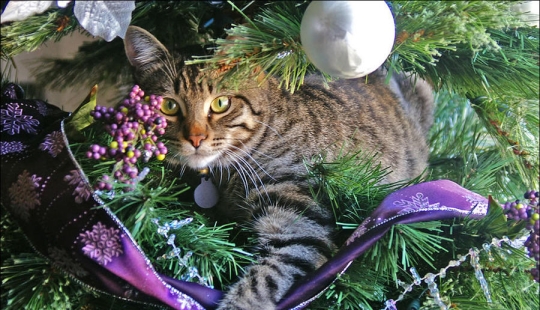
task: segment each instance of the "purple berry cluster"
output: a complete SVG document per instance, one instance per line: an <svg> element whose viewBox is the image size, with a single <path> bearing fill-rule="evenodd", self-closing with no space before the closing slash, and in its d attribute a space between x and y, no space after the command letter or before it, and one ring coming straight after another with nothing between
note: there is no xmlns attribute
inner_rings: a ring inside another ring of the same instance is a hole
<svg viewBox="0 0 540 310"><path fill-rule="evenodd" d="M158 141L158 136L164 135L167 122L158 112L163 101L162 97L153 95L145 96L144 92L136 84L129 93L129 97L116 107L96 106L91 115L94 119L103 123L105 131L114 139L108 146L93 144L86 153L86 157L98 160L112 158L117 162L113 169L113 178L125 184L133 185L139 173L136 163L141 159L146 162L153 156L162 161L167 153L167 149L163 142ZM112 190L112 179L108 176L103 176L96 185L96 189L107 190Z"/></svg>
<svg viewBox="0 0 540 310"><path fill-rule="evenodd" d="M524 244L528 250L530 257L535 259L536 263L536 267L530 270L531 274L536 281L539 282L540 270L540 230L539 197L539 193L530 189L524 195L525 201L517 200L513 202L508 202L502 205L508 219L519 221L527 221L527 229L531 232Z"/></svg>

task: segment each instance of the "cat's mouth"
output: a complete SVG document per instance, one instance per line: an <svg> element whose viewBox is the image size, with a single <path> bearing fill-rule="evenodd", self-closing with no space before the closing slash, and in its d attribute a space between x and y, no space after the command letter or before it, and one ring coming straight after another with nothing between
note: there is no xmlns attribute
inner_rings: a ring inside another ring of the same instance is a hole
<svg viewBox="0 0 540 310"><path fill-rule="evenodd" d="M206 168L211 167L213 162L219 157L219 154L210 154L212 155L203 154L197 152L194 153L185 157L186 165L195 170L198 170Z"/></svg>
<svg viewBox="0 0 540 310"><path fill-rule="evenodd" d="M204 147L199 148L195 149L185 144L178 142L170 141L169 146L169 154L166 158L170 164L177 166L186 166L194 170L198 170L207 168L212 167L221 155L221 152L213 150L209 150Z"/></svg>

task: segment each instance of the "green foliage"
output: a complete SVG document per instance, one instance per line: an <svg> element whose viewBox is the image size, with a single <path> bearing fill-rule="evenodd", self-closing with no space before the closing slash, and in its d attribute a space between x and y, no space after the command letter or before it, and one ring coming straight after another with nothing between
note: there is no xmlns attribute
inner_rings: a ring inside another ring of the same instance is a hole
<svg viewBox="0 0 540 310"><path fill-rule="evenodd" d="M385 298L385 287L386 279L382 278L368 266L360 264L353 264L346 273L342 275L330 286L326 292L308 308L312 309L364 309L369 310L378 308L372 307L373 302L383 303Z"/></svg>
<svg viewBox="0 0 540 310"><path fill-rule="evenodd" d="M312 64L308 61L300 43L300 26L303 14L307 3L283 1L274 3L265 7L251 20L248 16L244 15L247 22L243 24L233 25L227 32L227 37L223 39L219 38L215 41L216 46L214 55L206 57L199 57L188 64L205 63L211 64L210 68L232 68L227 71L223 78L226 83L234 83L233 86L241 85L241 81L252 78L255 73L263 72L267 76L281 76L281 85L292 92L302 85L305 73L316 71ZM232 7L239 10L232 1L228 1Z"/></svg>
<svg viewBox="0 0 540 310"><path fill-rule="evenodd" d="M31 16L22 21L15 21L6 25L2 24L1 31L2 42L1 49L1 55L2 59L7 59L16 55L22 52L30 52L36 50L49 40L53 40L57 41L77 29L78 23L73 14L73 9L71 4L65 8L61 9L50 9L41 14Z"/></svg>
<svg viewBox="0 0 540 310"><path fill-rule="evenodd" d="M538 99L531 100L527 99L511 98L507 100L491 100L482 98L472 101L474 110L479 117L481 124L493 139L494 147L499 152L499 156L503 159L512 162L506 169L509 178L513 183L515 179L521 179L525 186L529 188L538 188L539 182L538 178L539 172L539 153L538 151L540 143L538 129L540 125L539 116L540 111L539 108Z"/></svg>
<svg viewBox="0 0 540 310"><path fill-rule="evenodd" d="M311 189L313 196L317 199L324 201L328 199L333 208L337 223L348 219L355 223L361 222L380 202L387 195L404 184L380 184L389 172L388 170L381 167L377 160L378 154L371 154L361 151L356 152L341 154L336 161L330 162L326 161L323 154L310 160L305 163L308 173L308 177L314 186Z"/></svg>
<svg viewBox="0 0 540 310"><path fill-rule="evenodd" d="M488 284L492 303L487 303L484 293L478 281L473 275L470 264L466 262L458 268L447 274L447 278L440 282L441 294L447 297L449 302L457 304L462 309L498 309L532 309L537 309L539 302L539 284L531 280L527 271L535 262L523 252L523 248L514 248L504 243L502 248L492 248L489 254L483 250L481 257L482 272ZM430 298L423 304L427 306L432 305Z"/></svg>
<svg viewBox="0 0 540 310"><path fill-rule="evenodd" d="M78 295L80 288L60 272L52 267L45 258L40 257L33 253L22 253L5 259L2 264L2 299L6 301L6 309L72 309L73 297Z"/></svg>
<svg viewBox="0 0 540 310"><path fill-rule="evenodd" d="M502 238L506 236L512 239L518 239L524 236L525 230L525 223L521 221L517 222L512 220L507 220L503 209L497 202L490 198L490 207L485 218L479 220L467 219L462 223L463 227L458 229L462 231L461 234L467 235L469 240L477 239L486 240L490 240L493 238ZM464 250L468 242L463 242L462 246ZM470 244L470 248L476 245Z"/></svg>
<svg viewBox="0 0 540 310"><path fill-rule="evenodd" d="M425 3L410 1L390 1L394 13L396 26L396 42L393 53L399 57L392 60L392 64L399 64L401 69L422 73L430 66L438 66L439 57L444 53L467 56L461 60L471 59L473 53L491 49L495 50L499 48L497 40L490 36L489 29L510 29L526 25L521 19L521 14L511 8L517 3L506 1L432 1Z"/></svg>
<svg viewBox="0 0 540 310"><path fill-rule="evenodd" d="M104 85L113 86L130 85L131 75L131 68L125 56L123 41L117 38L109 42L98 40L82 43L73 59L64 59L52 58L40 59L35 66L37 82L44 87L58 90L78 84L82 85L99 83ZM219 35L210 29L203 29L202 24L214 14L214 8L205 1L138 1L132 15L132 24L142 27L153 33L160 41L165 42L172 48L180 48L191 44L201 45L209 41L210 36ZM19 43L21 45L25 45L24 41ZM174 23L174 27L169 26Z"/></svg>
<svg viewBox="0 0 540 310"><path fill-rule="evenodd" d="M425 3L410 1L393 1L397 33L396 43L389 62L389 67L397 71L408 71L415 72L440 87L470 98L481 96L537 99L539 74L538 67L538 28L527 27L521 19L521 15L511 8L517 3L508 1L432 1Z"/></svg>
<svg viewBox="0 0 540 310"><path fill-rule="evenodd" d="M437 107L434 123L430 132L430 163L433 170L431 179L446 178L452 180L466 188L486 196L491 195L500 199L504 200L510 197L521 196L525 188L538 188L538 116L533 114L538 110L538 105L530 101L525 101L515 107L514 112L510 112L508 105L498 104L494 102L479 102L471 107L470 101L459 95L445 91L439 91L436 96ZM516 155L512 150L517 146L508 144L509 137L520 141L519 146L529 151L529 155ZM496 127L492 125L492 121L503 125Z"/></svg>
<svg viewBox="0 0 540 310"><path fill-rule="evenodd" d="M451 239L438 235L442 232L440 222L437 221L393 226L387 234L370 249L365 253L362 260L364 264L370 266L382 276L397 282L400 270L406 270L411 267L418 266L429 266L435 269L434 262L436 255L439 251L446 251L446 249L441 245L442 241L451 241Z"/></svg>
<svg viewBox="0 0 540 310"><path fill-rule="evenodd" d="M190 268L196 267L202 277L212 286L224 287L242 273L245 265L253 261L250 253L243 250L230 241L230 234L234 227L234 223L226 225L219 226L215 224L208 226L206 218L200 215L195 215L193 223L175 230L170 231L176 235L175 241L177 247L182 249L182 256L188 255L186 262L176 257L168 257L168 252L172 251L165 238L157 239L155 231L153 234L155 242L149 251L156 251L164 254L152 260L156 266L167 274L174 277L190 281L196 281L190 273Z"/></svg>
<svg viewBox="0 0 540 310"><path fill-rule="evenodd" d="M116 39L110 42L99 40L95 41L85 42L79 47L78 51L72 59L50 58L45 58L37 60L33 63L36 74L36 81L40 86L49 88L53 90L59 90L76 85L81 85L88 86L98 83L101 85L118 86L125 85L127 81L131 78L130 66L125 54L122 40Z"/></svg>
<svg viewBox="0 0 540 310"><path fill-rule="evenodd" d="M84 139L84 137L81 133L81 130L91 125L94 121L94 120L90 113L96 107L97 103L97 96L98 86L95 84L91 91L79 106L66 120L64 124L64 129L69 140Z"/></svg>

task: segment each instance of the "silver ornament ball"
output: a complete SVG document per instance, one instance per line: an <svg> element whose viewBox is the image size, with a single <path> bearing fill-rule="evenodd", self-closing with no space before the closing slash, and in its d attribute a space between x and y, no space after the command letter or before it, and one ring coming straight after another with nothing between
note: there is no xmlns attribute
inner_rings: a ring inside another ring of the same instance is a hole
<svg viewBox="0 0 540 310"><path fill-rule="evenodd" d="M364 76L374 71L384 63L392 49L395 36L395 23L391 12L385 1L312 1L305 12L301 24L301 41L305 52L310 61L320 70L332 76L343 78L356 78Z"/></svg>

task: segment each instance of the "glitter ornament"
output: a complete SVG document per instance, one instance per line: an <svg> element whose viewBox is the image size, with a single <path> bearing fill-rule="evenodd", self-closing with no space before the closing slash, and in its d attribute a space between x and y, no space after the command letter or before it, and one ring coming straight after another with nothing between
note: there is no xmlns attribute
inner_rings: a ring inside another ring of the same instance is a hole
<svg viewBox="0 0 540 310"><path fill-rule="evenodd" d="M392 14L386 3L382 1L312 1L305 12L301 24L301 40L303 48L309 59L318 69L332 76L343 78L356 78L364 76L374 71L384 63L390 53L393 46L395 35L395 27Z"/></svg>

